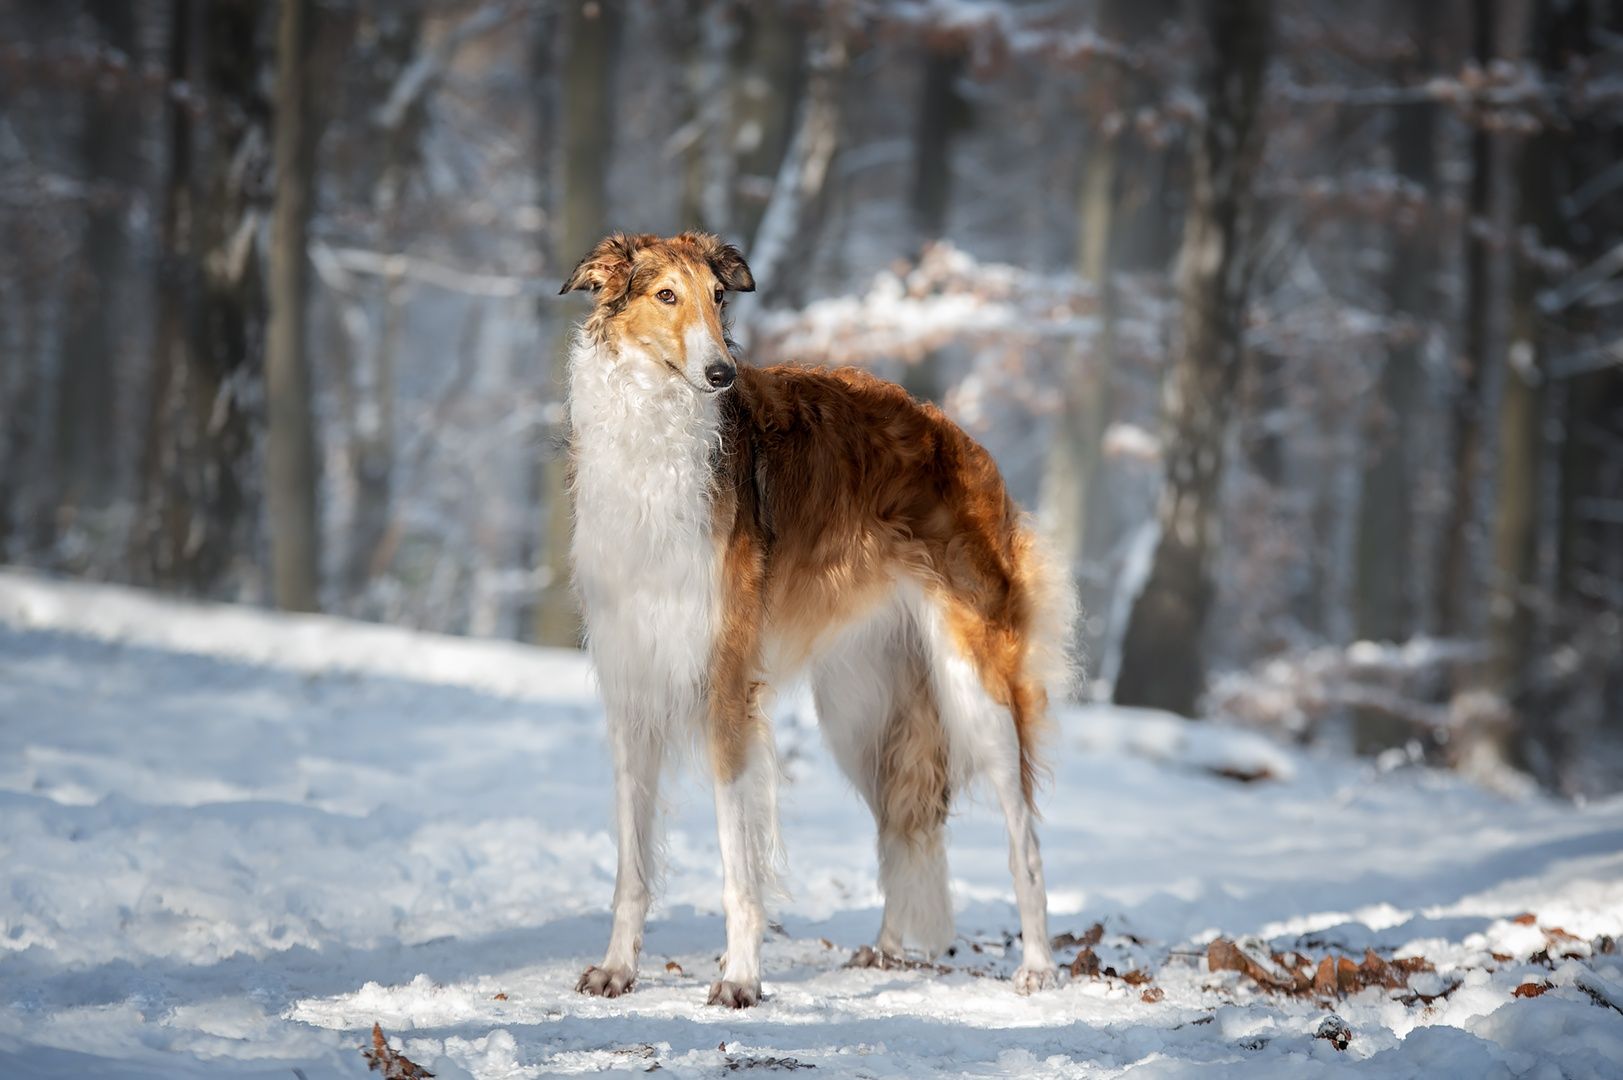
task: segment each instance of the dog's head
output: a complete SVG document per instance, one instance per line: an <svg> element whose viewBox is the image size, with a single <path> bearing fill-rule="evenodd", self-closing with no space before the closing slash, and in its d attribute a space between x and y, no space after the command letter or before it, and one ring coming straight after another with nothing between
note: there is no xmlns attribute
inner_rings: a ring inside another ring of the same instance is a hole
<svg viewBox="0 0 1623 1080"><path fill-rule="evenodd" d="M725 293L754 291L754 280L739 250L710 234L687 232L665 239L650 234L613 234L598 243L567 278L561 291L591 290L595 306L588 324L591 331L615 346L616 352L638 351L675 377L681 377L698 393L717 393L730 387L738 374L724 316Z"/></svg>

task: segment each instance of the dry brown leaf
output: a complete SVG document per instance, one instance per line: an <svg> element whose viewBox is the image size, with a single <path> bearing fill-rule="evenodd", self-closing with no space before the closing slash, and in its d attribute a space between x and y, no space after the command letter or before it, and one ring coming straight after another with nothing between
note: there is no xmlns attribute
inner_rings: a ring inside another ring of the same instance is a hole
<svg viewBox="0 0 1623 1080"><path fill-rule="evenodd" d="M1505 963L1509 962L1513 959L1512 955L1498 952L1490 952L1490 957L1495 961L1499 963Z"/></svg>
<svg viewBox="0 0 1623 1080"><path fill-rule="evenodd" d="M1558 926L1556 927L1544 928L1543 932L1549 940L1578 940L1577 936Z"/></svg>
<svg viewBox="0 0 1623 1080"><path fill-rule="evenodd" d="M1516 916L1510 920L1513 924L1525 926L1534 925L1537 921L1536 917L1533 913L1528 912Z"/></svg>
<svg viewBox="0 0 1623 1080"><path fill-rule="evenodd" d="M1358 968L1358 978L1361 986L1380 986L1390 989L1399 988L1405 984L1405 976L1371 949L1367 949L1364 957Z"/></svg>
<svg viewBox="0 0 1623 1080"><path fill-rule="evenodd" d="M1139 986L1144 985L1152 981L1152 976L1148 973L1139 969L1132 969L1120 976L1130 986Z"/></svg>
<svg viewBox="0 0 1623 1080"><path fill-rule="evenodd" d="M1532 998L1540 996L1553 987L1553 984L1547 981L1539 982L1528 981L1518 986L1512 992L1514 998Z"/></svg>
<svg viewBox="0 0 1623 1080"><path fill-rule="evenodd" d="M1068 931L1054 937L1051 942L1051 948L1055 950L1073 946L1088 947L1096 946L1102 939L1104 929L1101 923L1096 922L1079 936Z"/></svg>
<svg viewBox="0 0 1623 1080"><path fill-rule="evenodd" d="M826 938L819 938L819 943L827 950L832 950L834 947L834 943L830 940Z"/></svg>
<svg viewBox="0 0 1623 1080"><path fill-rule="evenodd" d="M1366 984L1363 980L1362 969L1347 958L1327 954L1320 963L1312 981L1312 991L1323 996L1341 996L1358 992Z"/></svg>
<svg viewBox="0 0 1623 1080"><path fill-rule="evenodd" d="M1163 988L1158 987L1151 987L1144 990L1141 994L1141 1001L1147 1004L1151 1004L1159 1002L1163 1000L1165 996Z"/></svg>
<svg viewBox="0 0 1623 1080"><path fill-rule="evenodd" d="M680 975L686 975L685 971L679 963L673 960L665 962L665 970L669 973Z"/></svg>
<svg viewBox="0 0 1623 1080"><path fill-rule="evenodd" d="M1207 954L1208 969L1213 972L1228 970L1240 972L1264 987L1272 989L1295 990L1298 984L1297 978L1288 972L1280 971L1272 964L1266 964L1245 951L1228 939L1218 938L1209 944Z"/></svg>
<svg viewBox="0 0 1623 1080"><path fill-rule="evenodd" d="M1274 961L1287 969L1294 971L1301 969L1313 970L1316 966L1315 962L1309 957L1297 951L1293 951L1287 954L1273 954Z"/></svg>
<svg viewBox="0 0 1623 1080"><path fill-rule="evenodd" d="M393 1050L389 1047L379 1024L375 1022L372 1035L372 1047L368 1049L363 1047L362 1051L369 1064L369 1070L382 1072L384 1080L428 1080L433 1074L410 1060L402 1053Z"/></svg>
<svg viewBox="0 0 1623 1080"><path fill-rule="evenodd" d="M1086 976L1091 978L1099 976L1101 972L1099 959L1091 947L1084 947L1077 954L1070 966L1070 972L1073 977L1079 977Z"/></svg>
<svg viewBox="0 0 1623 1080"><path fill-rule="evenodd" d="M504 992L498 992L493 995L493 1000L500 1001L508 1001L508 995Z"/></svg>
<svg viewBox="0 0 1623 1080"><path fill-rule="evenodd" d="M1336 995L1338 991L1336 976L1335 958L1327 954L1322 960L1315 974L1313 985L1314 991L1321 995Z"/></svg>

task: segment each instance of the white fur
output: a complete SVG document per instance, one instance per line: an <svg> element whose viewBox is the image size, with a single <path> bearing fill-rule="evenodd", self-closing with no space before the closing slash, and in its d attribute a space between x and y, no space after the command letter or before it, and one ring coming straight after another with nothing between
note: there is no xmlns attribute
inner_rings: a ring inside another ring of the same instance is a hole
<svg viewBox="0 0 1623 1080"><path fill-rule="evenodd" d="M723 868L723 907L726 918L727 946L720 983L711 990L714 1000L725 986L734 994L741 991L760 995L760 952L765 923L764 897L775 888L780 847L777 825L777 790L778 766L773 743L762 716L762 737L753 745L742 772L731 781L718 784L715 796L718 830Z"/></svg>
<svg viewBox="0 0 1623 1080"><path fill-rule="evenodd" d="M615 764L619 855L611 938L602 967L617 992L633 979L656 873L655 813L659 771L667 747L693 739L703 718L702 693L718 609L719 553L712 535L709 492L710 459L718 440L715 401L674 380L649 358L631 350L612 353L579 336L570 358L570 410L574 458L574 529L571 550L576 587L587 619L587 643L604 697Z"/></svg>
<svg viewBox="0 0 1623 1080"><path fill-rule="evenodd" d="M675 380L653 360L630 348L612 352L580 337L570 353L570 409L574 456L574 529L571 550L576 586L586 615L588 645L613 721L667 730L673 721L686 724L698 719L719 605L720 554L712 529L710 489L711 461L719 442L717 400Z"/></svg>
<svg viewBox="0 0 1623 1080"><path fill-rule="evenodd" d="M1010 865L1022 927L1023 962L1014 982L1023 993L1053 985L1057 977L1047 937L1046 890L1033 818L1022 793L1018 736L1010 710L990 698L972 664L948 632L937 604L916 583L902 582L889 601L841 635L813 665L812 680L819 719L834 756L877 817L882 794L878 789L882 737L894 706L893 674L905 660L902 650L915 649L926 660L947 745L951 783L955 792L979 776L987 778L1004 813L1010 841ZM953 923L943 838L937 835L919 846L881 834L879 841L880 882L886 906L877 946L881 953L899 956L908 945L935 956L952 941Z"/></svg>
<svg viewBox="0 0 1623 1080"><path fill-rule="evenodd" d="M908 663L907 651L923 648L901 589L890 600L847 629L826 648L812 667L812 685L819 721L834 757L879 821L881 800L879 765L886 725L895 710L895 674ZM911 947L929 957L937 956L951 944L954 928L944 837L938 834L916 845L903 838L881 834L878 839L879 883L886 902L877 946L882 955L899 956Z"/></svg>

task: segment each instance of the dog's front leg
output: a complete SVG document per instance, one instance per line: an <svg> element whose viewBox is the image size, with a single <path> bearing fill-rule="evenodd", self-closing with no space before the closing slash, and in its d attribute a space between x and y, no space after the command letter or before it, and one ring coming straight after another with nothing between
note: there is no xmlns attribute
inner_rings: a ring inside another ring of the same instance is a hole
<svg viewBox="0 0 1623 1080"><path fill-rule="evenodd" d="M628 717L625 710L611 709L610 729L616 780L616 821L618 837L618 863L613 905L613 927L603 963L585 969L576 990L593 996L616 997L633 989L644 927L656 871L655 812L664 746L663 735Z"/></svg>
<svg viewBox="0 0 1623 1080"><path fill-rule="evenodd" d="M774 882L778 845L776 793L777 761L769 725L750 692L741 704L712 713L718 729L713 730L712 757L716 767L716 809L723 874L723 904L726 920L727 947L721 978L710 988L709 1003L735 1008L751 1007L760 1001L760 953L765 921L763 898Z"/></svg>

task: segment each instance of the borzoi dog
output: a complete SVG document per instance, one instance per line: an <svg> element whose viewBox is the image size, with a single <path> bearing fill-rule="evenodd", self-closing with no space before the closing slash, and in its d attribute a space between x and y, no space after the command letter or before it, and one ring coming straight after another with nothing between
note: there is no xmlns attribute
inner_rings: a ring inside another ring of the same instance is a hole
<svg viewBox="0 0 1623 1080"><path fill-rule="evenodd" d="M936 956L954 937L943 830L954 795L979 776L990 783L1006 819L1024 951L1013 984L1022 994L1055 985L1033 799L1048 701L1066 688L1072 591L1009 496L990 455L934 407L861 370L740 366L723 317L726 292L754 289L741 252L708 234L611 235L574 268L562 291L590 289L595 306L573 341L569 364L574 580L605 705L615 770L618 862L610 940L603 961L586 969L576 989L612 998L632 989L655 872L655 811L662 760L674 743L697 743L713 773L723 877L727 953L708 1002L742 1009L760 1001L763 900L774 886L778 849L775 748L765 710L770 687L806 671L830 750L876 818L884 912L876 946L859 951L859 962L885 964L913 949Z"/></svg>

